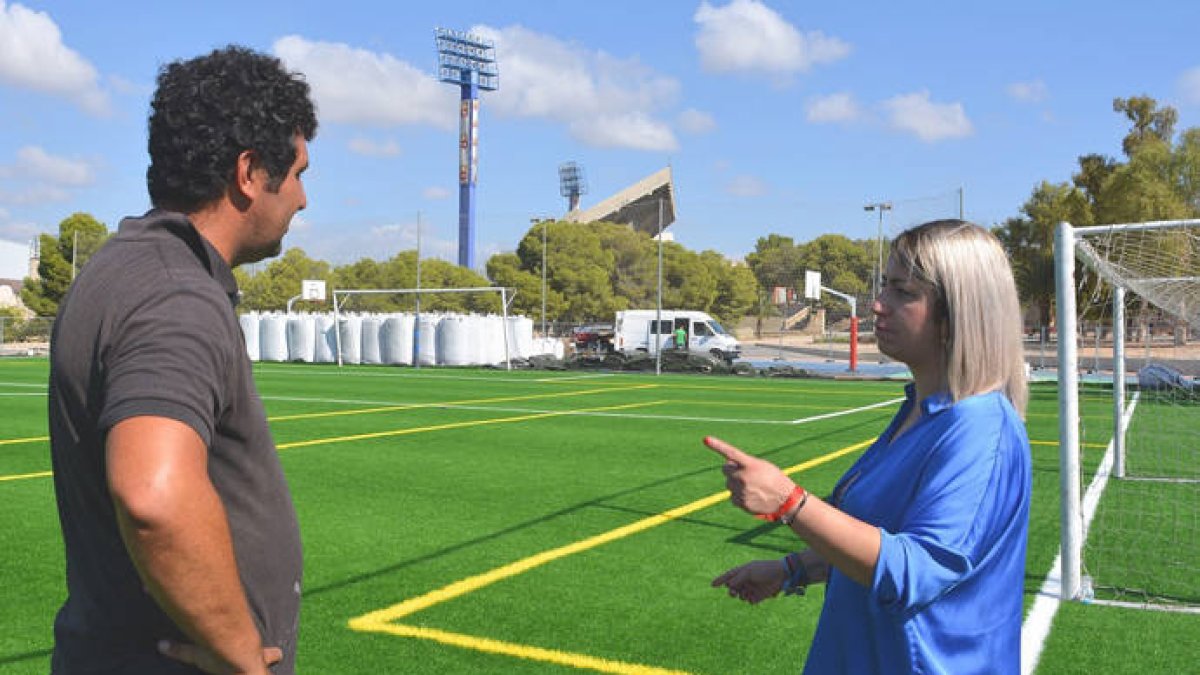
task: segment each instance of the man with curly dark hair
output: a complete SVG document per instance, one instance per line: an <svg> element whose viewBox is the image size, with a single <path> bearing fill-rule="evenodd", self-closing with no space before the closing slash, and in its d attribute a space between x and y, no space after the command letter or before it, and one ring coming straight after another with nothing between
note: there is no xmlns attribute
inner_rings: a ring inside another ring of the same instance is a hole
<svg viewBox="0 0 1200 675"><path fill-rule="evenodd" d="M318 127L307 83L272 57L233 45L198 58L170 63L160 70L150 118L148 186L153 208L143 216L123 219L118 234L90 259L60 306L51 344L50 430L56 494L64 540L68 597L55 619L54 673L294 673L301 587L301 545L295 511L254 382L235 311L238 289L231 268L277 254L291 219L307 202L301 176L308 164L307 144Z"/></svg>

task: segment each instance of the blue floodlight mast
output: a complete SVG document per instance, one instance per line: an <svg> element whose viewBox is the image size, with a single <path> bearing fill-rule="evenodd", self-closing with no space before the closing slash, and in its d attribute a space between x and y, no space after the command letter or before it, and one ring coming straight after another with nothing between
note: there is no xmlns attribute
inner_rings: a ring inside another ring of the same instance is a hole
<svg viewBox="0 0 1200 675"><path fill-rule="evenodd" d="M460 187L459 220L458 265L471 269L475 268L475 242L474 199L477 175L479 91L493 91L498 89L498 68L494 53L494 43L478 36L443 28L435 28L435 35L439 64L439 77L442 82L460 85L459 183Z"/></svg>

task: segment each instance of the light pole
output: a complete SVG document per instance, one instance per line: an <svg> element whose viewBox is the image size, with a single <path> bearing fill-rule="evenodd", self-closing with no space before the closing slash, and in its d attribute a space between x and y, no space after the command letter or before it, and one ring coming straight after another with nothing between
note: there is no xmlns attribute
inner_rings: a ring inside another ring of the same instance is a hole
<svg viewBox="0 0 1200 675"><path fill-rule="evenodd" d="M421 278L421 220L422 214L418 210L416 226L416 259L415 282L416 289L415 300L415 315L413 339L413 364L415 368L420 369L421 348L420 343L421 337L420 332L421 310L420 300Z"/></svg>
<svg viewBox="0 0 1200 675"><path fill-rule="evenodd" d="M662 324L661 316L662 310L663 257L663 242L662 238L663 218L663 201L659 198L658 205L658 229L657 242L658 246L657 273L656 320L656 328L654 332L654 337L657 342L655 368L656 376L661 375L661 354L663 341L661 332Z"/></svg>
<svg viewBox="0 0 1200 675"><path fill-rule="evenodd" d="M865 211L878 211L879 217L878 223L877 252L877 263L872 281L872 303L878 295L880 291L881 279L883 266L882 253L882 236L884 212L892 210L892 206L891 202L879 202L867 204L863 207Z"/></svg>

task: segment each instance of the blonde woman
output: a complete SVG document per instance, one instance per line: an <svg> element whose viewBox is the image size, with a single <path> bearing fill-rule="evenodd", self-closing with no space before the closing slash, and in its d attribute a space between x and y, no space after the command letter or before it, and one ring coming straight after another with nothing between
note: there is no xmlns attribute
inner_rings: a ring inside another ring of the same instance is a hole
<svg viewBox="0 0 1200 675"><path fill-rule="evenodd" d="M1018 299L1008 259L995 237L979 226L956 220L930 222L906 231L894 241L881 292L873 304L879 349L909 367L914 380L906 386L906 400L886 430L838 482L828 501L809 494L773 465L712 437L704 441L726 459L723 469L734 504L753 514L784 523L810 547L779 560L754 561L725 572L712 581L735 597L754 604L781 593L798 594L810 583L827 582L825 600L804 672L811 673L1019 673L1023 583L1031 481L1029 445L1022 419L1027 399Z"/></svg>

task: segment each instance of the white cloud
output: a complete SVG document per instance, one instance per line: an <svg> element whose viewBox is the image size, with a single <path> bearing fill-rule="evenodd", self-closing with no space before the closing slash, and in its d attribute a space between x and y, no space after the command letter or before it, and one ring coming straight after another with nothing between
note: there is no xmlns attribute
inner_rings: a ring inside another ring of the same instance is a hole
<svg viewBox="0 0 1200 675"><path fill-rule="evenodd" d="M348 146L351 151L357 154L374 157L397 157L402 153L399 144L393 139L378 141L362 137L355 137L349 141Z"/></svg>
<svg viewBox="0 0 1200 675"><path fill-rule="evenodd" d="M1009 84L1006 88L1007 93L1013 98L1018 101L1028 103L1037 103L1046 99L1048 95L1048 88L1040 79L1026 82L1017 82Z"/></svg>
<svg viewBox="0 0 1200 675"><path fill-rule="evenodd" d="M312 226L311 222L300 213L297 213L293 215L288 227L288 231L292 233L297 232L306 232L310 230Z"/></svg>
<svg viewBox="0 0 1200 675"><path fill-rule="evenodd" d="M499 29L488 26L474 26L470 32L495 42L498 61L503 64L500 90L483 95L484 108L509 117L544 119L563 124L578 140L602 147L623 147L660 151L677 150L678 144L669 126L653 116L678 98L679 82L659 74L634 59L619 59L598 51L594 52L518 26ZM294 35L276 40L273 51L293 69L304 73L312 88L322 121L375 125L426 124L449 130L457 125L458 92L417 67L385 53L373 52L339 43L313 41Z"/></svg>
<svg viewBox="0 0 1200 675"><path fill-rule="evenodd" d="M61 31L47 13L34 11L16 2L6 6L4 0L0 0L0 81L13 85L67 98L94 115L109 113L108 96L99 88L97 71L93 65L63 43Z"/></svg>
<svg viewBox="0 0 1200 675"><path fill-rule="evenodd" d="M806 118L809 122L821 123L851 122L862 118L862 112L852 94L841 92L826 96L813 98L806 104Z"/></svg>
<svg viewBox="0 0 1200 675"><path fill-rule="evenodd" d="M600 51L593 51L516 25L500 29L488 26L474 26L470 32L495 42L497 59L502 65L499 90L486 95L484 104L504 116L544 119L564 124L575 139L599 147L621 147L654 151L674 151L679 143L668 125L654 116L657 112L674 104L679 96L680 84L676 79L659 74L635 58L621 59Z"/></svg>
<svg viewBox="0 0 1200 675"><path fill-rule="evenodd" d="M670 151L678 149L678 144L670 129L666 125L639 112L631 112L627 114L612 114L593 117L573 122L569 127L573 136L586 144L598 147L623 147L632 149L652 151Z"/></svg>
<svg viewBox="0 0 1200 675"><path fill-rule="evenodd" d="M385 126L408 124L426 124L445 129L451 129L457 122L457 92L414 66L392 56L355 48L341 43L313 41L291 34L276 41L272 50L290 68L303 73L310 85L322 121Z"/></svg>
<svg viewBox="0 0 1200 675"><path fill-rule="evenodd" d="M883 106L889 113L892 127L901 131L912 133L922 140L928 142L965 137L973 134L973 126L967 116L961 103L948 103L944 104L932 102L928 90L895 96L883 102Z"/></svg>
<svg viewBox="0 0 1200 675"><path fill-rule="evenodd" d="M711 114L698 110L689 108L681 112L678 117L678 123L680 128L684 131L691 134L706 134L716 130L717 124L714 118Z"/></svg>
<svg viewBox="0 0 1200 675"><path fill-rule="evenodd" d="M45 181L56 185L77 187L91 184L94 178L91 166L86 161L69 159L51 155L38 146L26 146L18 150L16 163L14 167L16 174L24 178Z"/></svg>
<svg viewBox="0 0 1200 675"><path fill-rule="evenodd" d="M1178 87L1182 100L1186 103L1190 105L1200 106L1200 65L1185 71L1178 81Z"/></svg>
<svg viewBox="0 0 1200 675"><path fill-rule="evenodd" d="M700 26L694 41L704 69L710 72L759 71L780 74L807 72L812 66L833 62L845 57L852 51L849 44L835 37L829 37L818 31L802 33L775 11L757 0L734 0L723 7L714 7L704 0L692 18Z"/></svg>
<svg viewBox="0 0 1200 675"><path fill-rule="evenodd" d="M416 222L389 224L373 227L365 234L361 236L365 251L387 251L387 255L371 256L377 259L384 259L404 250L416 250L417 244L418 226ZM421 226L420 235L420 254L423 259L434 258L456 262L458 249L457 241L440 238L427 223Z"/></svg>
<svg viewBox="0 0 1200 675"><path fill-rule="evenodd" d="M425 188L422 192L423 197L428 200L443 200L448 198L452 195L450 191L440 186L431 186Z"/></svg>
<svg viewBox="0 0 1200 675"><path fill-rule="evenodd" d="M71 189L90 185L94 180L93 168L86 161L69 159L55 156L36 146L25 146L18 150L16 160L9 164L0 164L0 179L4 180L7 185L0 185L0 204L27 206L68 201L71 197Z"/></svg>
<svg viewBox="0 0 1200 675"><path fill-rule="evenodd" d="M66 202L71 198L70 192L59 187L43 184L36 184L25 188L14 190L0 189L0 203L18 206L27 206Z"/></svg>
<svg viewBox="0 0 1200 675"><path fill-rule="evenodd" d="M417 249L417 226L415 221L385 224L367 228L345 228L335 223L308 223L298 228L294 220L291 231L285 243L285 247L300 247L311 257L328 261L336 265L351 263L367 257L382 262L402 251ZM423 259L437 258L453 262L457 261L457 241L442 238L436 229L426 222L421 227L421 255Z"/></svg>
<svg viewBox="0 0 1200 675"><path fill-rule="evenodd" d="M3 239L15 242L25 242L27 246L29 241L41 233L38 227L31 222L18 221L11 219L6 212L0 214L0 239Z"/></svg>
<svg viewBox="0 0 1200 675"><path fill-rule="evenodd" d="M758 197L766 195L769 190L767 184L757 177L749 175L741 175L735 177L725 186L725 190L728 194L739 197Z"/></svg>
<svg viewBox="0 0 1200 675"><path fill-rule="evenodd" d="M123 95L134 96L142 96L149 100L153 95L156 88L152 85L144 82L135 82L117 75L110 74L105 78L110 89L115 92Z"/></svg>

